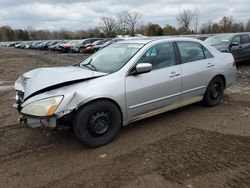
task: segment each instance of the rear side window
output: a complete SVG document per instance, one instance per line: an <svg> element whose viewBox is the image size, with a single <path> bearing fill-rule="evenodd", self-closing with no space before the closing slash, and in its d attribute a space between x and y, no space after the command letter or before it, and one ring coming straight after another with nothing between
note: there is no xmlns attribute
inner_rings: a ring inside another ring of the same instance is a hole
<svg viewBox="0 0 250 188"><path fill-rule="evenodd" d="M213 55L204 47L203 46L204 54L206 59L213 58Z"/></svg>
<svg viewBox="0 0 250 188"><path fill-rule="evenodd" d="M141 57L137 63L148 63L152 64L152 69L158 69L175 65L175 54L174 50L173 45L172 43L161 43L163 44L158 44L154 46L147 50L145 54Z"/></svg>
<svg viewBox="0 0 250 188"><path fill-rule="evenodd" d="M177 42L177 43L180 53L182 63L186 63L196 61L205 59L205 54L204 56L203 48L199 43L195 42L185 41L180 41L182 42ZM208 55L207 53L208 57L210 53L211 56L210 52Z"/></svg>
<svg viewBox="0 0 250 188"><path fill-rule="evenodd" d="M245 44L250 42L249 40L249 36L245 34L246 35L242 35L240 36L241 42L241 44Z"/></svg>

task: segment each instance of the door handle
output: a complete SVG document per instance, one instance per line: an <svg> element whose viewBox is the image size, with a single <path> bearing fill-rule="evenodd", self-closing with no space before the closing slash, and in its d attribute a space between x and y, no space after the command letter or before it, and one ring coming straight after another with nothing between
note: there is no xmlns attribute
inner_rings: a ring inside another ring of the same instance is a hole
<svg viewBox="0 0 250 188"><path fill-rule="evenodd" d="M171 72L169 76L171 79L171 77L175 77L180 75L180 73L172 72Z"/></svg>
<svg viewBox="0 0 250 188"><path fill-rule="evenodd" d="M207 66L207 68L214 67L215 65L211 63L208 63Z"/></svg>

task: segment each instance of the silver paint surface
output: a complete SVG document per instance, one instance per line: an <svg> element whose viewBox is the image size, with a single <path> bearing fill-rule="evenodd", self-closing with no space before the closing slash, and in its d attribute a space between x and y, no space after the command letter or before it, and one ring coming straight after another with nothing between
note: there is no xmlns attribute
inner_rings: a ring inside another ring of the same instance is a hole
<svg viewBox="0 0 250 188"><path fill-rule="evenodd" d="M144 44L144 46L118 71L110 74L92 71L85 68L76 67L72 66L64 67L46 68L36 69L28 72L19 77L15 84L15 89L24 92L24 99L36 92L45 88L71 81L86 79L87 80L47 91L34 96L26 100L22 105L22 107L32 102L46 98L60 95L64 96L63 100L55 112L57 118L61 117L73 111L78 109L85 104L96 99L107 99L111 100L117 104L121 110L124 125L137 120L185 105L202 100L204 94L208 85L212 78L218 75L223 75L226 80L226 86L230 85L236 78L236 68L233 64L233 58L231 54L227 53L221 53L213 47L199 40L188 38L173 38L160 38L137 40L127 40L119 43ZM176 65L155 70L147 73L136 75L128 75L129 72L143 54L152 46L165 42L172 42L175 41L193 41L202 44L215 58L206 59L188 63ZM173 77L173 71L175 74Z"/></svg>

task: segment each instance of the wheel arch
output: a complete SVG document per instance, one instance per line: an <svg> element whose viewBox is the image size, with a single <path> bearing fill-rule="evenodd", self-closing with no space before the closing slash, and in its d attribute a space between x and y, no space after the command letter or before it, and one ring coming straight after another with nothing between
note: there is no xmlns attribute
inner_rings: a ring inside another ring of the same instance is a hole
<svg viewBox="0 0 250 188"><path fill-rule="evenodd" d="M215 76L210 80L212 80L217 77L219 77L223 80L224 88L225 88L227 83L226 82L226 78L223 74L219 74Z"/></svg>
<svg viewBox="0 0 250 188"><path fill-rule="evenodd" d="M79 106L77 112L80 108L84 108L86 106L99 101L108 101L112 103L118 108L121 115L122 121L123 123L124 115L124 114L121 107L118 102L110 98L106 97L99 97L101 98L97 98L87 101L87 102L82 104Z"/></svg>
<svg viewBox="0 0 250 188"><path fill-rule="evenodd" d="M223 80L224 88L225 90L226 86L226 77L222 74L219 74L215 75L215 76L211 78L206 87L205 92L205 94L207 90L209 85L214 78L218 77L222 79Z"/></svg>

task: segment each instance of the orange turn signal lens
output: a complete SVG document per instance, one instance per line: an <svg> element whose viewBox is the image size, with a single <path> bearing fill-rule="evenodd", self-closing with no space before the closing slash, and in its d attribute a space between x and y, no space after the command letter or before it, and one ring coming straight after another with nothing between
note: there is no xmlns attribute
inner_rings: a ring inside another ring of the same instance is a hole
<svg viewBox="0 0 250 188"><path fill-rule="evenodd" d="M47 117L48 116L52 115L55 111L57 107L57 105L55 104L53 105L52 105L49 109L47 113Z"/></svg>

